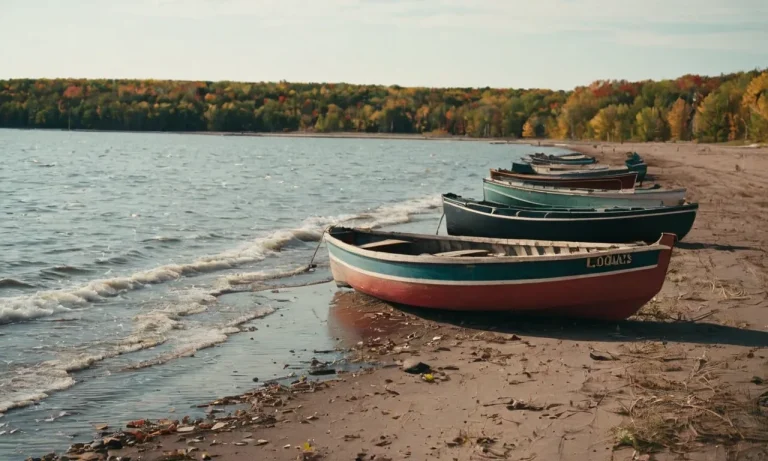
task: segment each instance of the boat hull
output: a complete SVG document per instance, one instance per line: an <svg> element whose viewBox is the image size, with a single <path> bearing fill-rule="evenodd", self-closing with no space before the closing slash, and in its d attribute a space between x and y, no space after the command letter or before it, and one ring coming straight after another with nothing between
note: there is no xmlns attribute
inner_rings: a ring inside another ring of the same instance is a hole
<svg viewBox="0 0 768 461"><path fill-rule="evenodd" d="M649 208L654 207L679 205L683 203L685 195L685 189L673 190L639 190L631 193L611 191L606 192L549 188L535 187L525 187L502 181L484 179L483 188L485 201L493 202L508 205L528 207L598 208L627 207L625 208L638 207Z"/></svg>
<svg viewBox="0 0 768 461"><path fill-rule="evenodd" d="M679 241L688 234L692 227L696 217L698 205L690 204L677 207L647 209L643 210L620 212L607 211L603 212L552 211L529 209L509 209L472 205L443 197L443 204L448 235L457 235L508 239L513 238L553 240L567 240L589 242L620 243L643 241L648 243L655 242L661 233L673 233Z"/></svg>
<svg viewBox="0 0 768 461"><path fill-rule="evenodd" d="M358 291L390 302L419 307L463 311L504 311L610 320L621 320L633 315L661 290L669 262L674 236L665 234L661 242L664 247L631 253L631 263L612 266L598 265L596 258L585 255L581 258L568 260L519 262L514 264L437 264L389 261L363 255L338 244L335 239L327 239L331 268L334 278L340 285L349 286Z"/></svg>
<svg viewBox="0 0 768 461"><path fill-rule="evenodd" d="M490 169L490 175L491 179L516 181L536 185L545 185L557 187L594 189L615 190L634 189L637 177L635 172L603 177L584 177L550 176L534 174L519 174L508 170L498 169Z"/></svg>

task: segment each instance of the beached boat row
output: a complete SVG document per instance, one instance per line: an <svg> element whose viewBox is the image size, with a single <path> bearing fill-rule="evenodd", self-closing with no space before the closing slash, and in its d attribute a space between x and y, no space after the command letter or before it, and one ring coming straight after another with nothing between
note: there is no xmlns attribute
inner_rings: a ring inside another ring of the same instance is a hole
<svg viewBox="0 0 768 461"><path fill-rule="evenodd" d="M443 208L448 236L396 233L333 226L326 235L332 273L336 283L391 302L420 307L469 311L519 311L613 320L624 319L634 314L661 290L675 241L684 238L693 227L698 205L685 202L686 190L635 186L641 173L629 169L629 163L646 172L647 166L637 154L629 155L624 169L599 165L593 157L575 153L558 156L536 154L522 162L515 162L512 170L491 169L489 177L483 180L483 200L463 198L454 194L443 194ZM546 162L546 174L536 170Z"/></svg>

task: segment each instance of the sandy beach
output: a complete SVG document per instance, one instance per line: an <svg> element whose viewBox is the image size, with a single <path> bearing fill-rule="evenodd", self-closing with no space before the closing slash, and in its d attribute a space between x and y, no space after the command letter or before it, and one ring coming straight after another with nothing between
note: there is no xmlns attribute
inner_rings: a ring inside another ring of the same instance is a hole
<svg viewBox="0 0 768 461"><path fill-rule="evenodd" d="M497 459L522 460L768 460L768 262L765 251L768 235L768 150L693 144L644 144L572 143L569 148L598 156L604 164L621 164L626 151L636 151L648 162L650 179L666 187L688 187L688 200L700 202L700 210L692 232L676 247L664 287L658 296L629 321L605 324L497 315L472 315L400 309L349 290L335 293L328 320L345 327L337 345L348 351L351 364L376 364L357 371L337 372L336 364L324 364L322 351L316 352L315 374L283 385L269 383L241 396L222 397L203 405L210 416L204 420L184 420L180 410L165 421L144 421L139 414L126 428L96 428L102 435L94 442L73 445L66 457L73 460L125 459L138 460L202 459L231 460L474 460Z"/></svg>

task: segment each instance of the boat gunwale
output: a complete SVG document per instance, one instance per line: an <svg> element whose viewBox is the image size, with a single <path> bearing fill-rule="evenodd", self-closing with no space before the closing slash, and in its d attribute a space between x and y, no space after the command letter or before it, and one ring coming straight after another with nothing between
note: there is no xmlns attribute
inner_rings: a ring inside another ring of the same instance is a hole
<svg viewBox="0 0 768 461"><path fill-rule="evenodd" d="M324 241L349 252L370 258L385 261L424 264L486 264L540 262L584 259L617 254L636 253L671 250L671 246L660 244L665 234L674 235L669 233L662 233L657 241L651 244L637 243L605 243L550 241L539 241L515 239L502 239L479 237L471 237L437 236L427 235L428 239L497 244L509 246L528 246L541 247L554 246L572 248L598 248L596 252L561 254L527 255L522 256L512 255L479 257L474 256L443 257L431 255L409 255L368 250L346 243L335 237L331 233L331 229L349 229L350 231L385 236L399 236L403 238L425 239L425 234L419 234L361 230L359 229L333 226L324 235Z"/></svg>
<svg viewBox="0 0 768 461"><path fill-rule="evenodd" d="M454 199L443 197L443 205L447 204L466 211L490 217L513 220L540 221L546 222L551 221L580 221L632 219L691 213L696 214L699 208L698 203L687 203L683 205L658 207L642 207L644 211L649 211L644 214L631 214L631 210L615 211L606 210L604 211L579 211L575 208L574 213L594 213L596 216L592 217L565 218L553 217L532 217L514 216L490 213L472 209L466 205L467 202L462 202ZM604 213L625 213L628 215L601 216L597 216ZM530 208L525 211L547 213L544 207L541 211ZM517 207L499 204L498 208L510 208L514 209ZM660 211L666 208L684 208L686 209L680 209L668 211ZM487 206L493 208L491 205L486 205L472 200L472 203L476 203L482 206ZM554 213L570 213L567 211L554 211ZM659 213L654 213L657 209Z"/></svg>

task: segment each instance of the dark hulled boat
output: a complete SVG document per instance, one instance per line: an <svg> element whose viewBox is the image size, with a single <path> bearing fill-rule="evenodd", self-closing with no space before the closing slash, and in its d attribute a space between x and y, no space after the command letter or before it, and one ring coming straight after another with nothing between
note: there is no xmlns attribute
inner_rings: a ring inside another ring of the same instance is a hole
<svg viewBox="0 0 768 461"><path fill-rule="evenodd" d="M678 240L683 239L693 227L699 204L687 204L676 206L648 208L571 209L567 208L527 208L473 200L447 193L443 197L443 206L448 234L492 238L516 238L614 243L618 242L655 241L661 233L675 234Z"/></svg>

